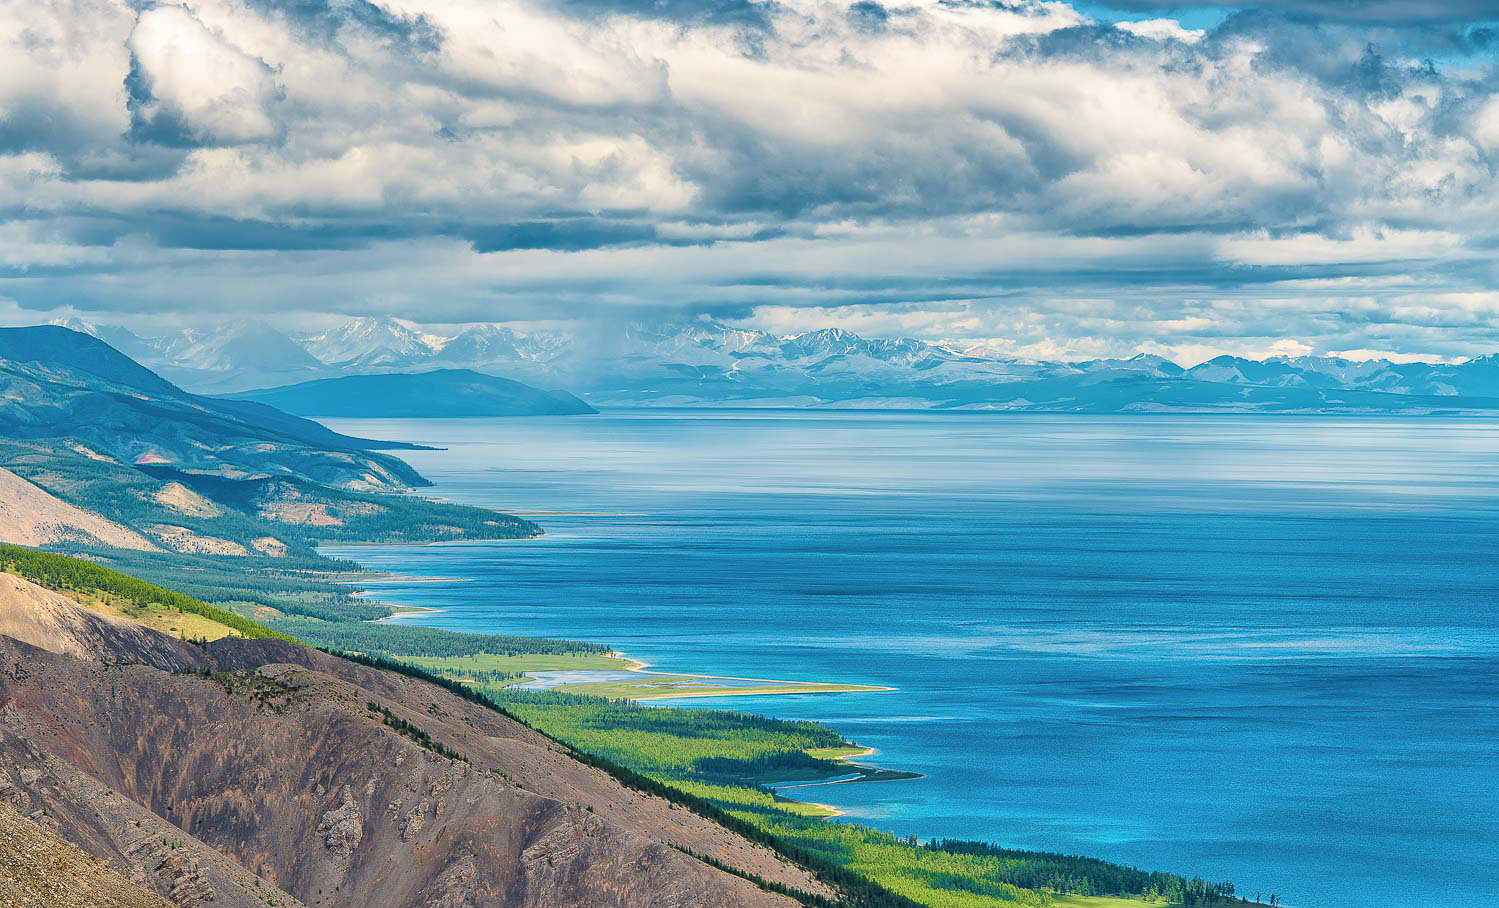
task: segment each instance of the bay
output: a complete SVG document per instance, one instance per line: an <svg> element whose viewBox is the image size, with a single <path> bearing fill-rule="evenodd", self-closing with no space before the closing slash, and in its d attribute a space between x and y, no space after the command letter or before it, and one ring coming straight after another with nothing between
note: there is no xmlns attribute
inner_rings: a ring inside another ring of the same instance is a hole
<svg viewBox="0 0 1499 908"><path fill-rule="evenodd" d="M401 454L437 484L425 494L531 515L548 533L532 541L329 549L377 569L452 581L372 584L374 598L441 609L409 619L435 627L598 640L667 670L895 686L895 692L716 699L699 704L823 721L878 751L878 764L925 774L922 780L803 788L806 798L838 805L854 821L924 838L956 837L1087 855L1218 879L1305 908L1499 904L1499 424L1485 421L1298 417L759 411L613 411L590 417L489 420L335 420L338 431L441 445L447 450Z"/></svg>

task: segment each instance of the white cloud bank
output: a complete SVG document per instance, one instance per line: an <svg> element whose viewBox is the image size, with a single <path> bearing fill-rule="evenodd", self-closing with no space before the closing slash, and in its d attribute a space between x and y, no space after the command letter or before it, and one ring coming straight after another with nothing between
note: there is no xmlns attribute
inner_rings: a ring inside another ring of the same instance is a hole
<svg viewBox="0 0 1499 908"><path fill-rule="evenodd" d="M1422 62L1395 28L1368 29L1245 13L1203 32L1164 18L1109 26L1061 2L718 3L738 15L643 17L604 3L557 6L519 0L346 0L325 4L203 0L148 5L102 0L0 0L0 294L32 312L60 307L133 313L236 311L248 304L300 314L380 310L432 320L593 315L621 306L701 308L786 323L847 317L852 325L905 325L926 337L996 338L1017 348L1124 353L1158 344L1258 351L1286 339L1316 348L1457 354L1499 347L1487 309L1461 302L1494 292L1499 98L1493 67L1471 54L1441 69Z"/></svg>

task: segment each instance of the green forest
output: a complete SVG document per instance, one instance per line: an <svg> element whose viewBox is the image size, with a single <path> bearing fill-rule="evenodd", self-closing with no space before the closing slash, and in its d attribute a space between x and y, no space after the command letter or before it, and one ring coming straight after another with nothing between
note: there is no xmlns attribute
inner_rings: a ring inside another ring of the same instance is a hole
<svg viewBox="0 0 1499 908"><path fill-rule="evenodd" d="M1233 896L1234 886L1163 873L1142 871L1090 858L1003 849L985 843L950 841L922 843L857 824L829 821L826 811L778 796L762 783L797 778L826 778L848 773L849 764L813 757L807 750L846 747L850 743L832 729L813 722L792 722L725 710L656 708L574 695L486 688L484 693L507 712L555 738L691 794L776 839L878 883L884 889L929 908L982 908L1001 901L1024 905L1050 905L1049 892L1122 897L1163 904L1200 905L1219 903Z"/></svg>
<svg viewBox="0 0 1499 908"><path fill-rule="evenodd" d="M305 618L282 618L269 621L271 626L313 645L327 649L402 657L449 657L485 654L506 656L530 654L603 654L611 651L608 646L564 640L488 634L470 634L403 624L385 624L357 621L316 620Z"/></svg>

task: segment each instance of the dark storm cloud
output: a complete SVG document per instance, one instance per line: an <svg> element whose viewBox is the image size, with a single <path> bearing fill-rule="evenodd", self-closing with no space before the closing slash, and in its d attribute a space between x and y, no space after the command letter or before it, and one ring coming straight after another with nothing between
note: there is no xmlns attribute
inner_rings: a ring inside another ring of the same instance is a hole
<svg viewBox="0 0 1499 908"><path fill-rule="evenodd" d="M621 0L551 0L551 5L566 13L583 17L595 17L605 15L621 15L650 18L691 25L697 24L730 25L764 29L770 27L770 16L775 4L753 0Z"/></svg>
<svg viewBox="0 0 1499 908"><path fill-rule="evenodd" d="M424 16L404 17L366 0L346 0L336 3L325 0L250 0L251 7L290 22L299 34L313 38L325 45L337 45L341 30L354 30L387 46L405 53L437 51L441 42L441 33Z"/></svg>

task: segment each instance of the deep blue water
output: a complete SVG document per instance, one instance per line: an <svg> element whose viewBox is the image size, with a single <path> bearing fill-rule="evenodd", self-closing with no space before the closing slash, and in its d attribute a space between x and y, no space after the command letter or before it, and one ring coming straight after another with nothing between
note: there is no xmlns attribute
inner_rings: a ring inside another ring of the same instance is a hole
<svg viewBox="0 0 1499 908"><path fill-rule="evenodd" d="M1499 422L1243 417L624 411L592 417L480 421L335 421L339 430L448 446L406 457L438 485L431 494L533 515L549 534L534 541L351 549L342 553L376 568L463 581L375 586L377 598L443 609L419 620L434 626L597 640L670 670L892 685L898 692L709 700L709 705L821 720L879 751L879 764L926 774L924 780L817 787L804 793L884 830L1078 853L1224 880L1302 908L1499 905Z"/></svg>

